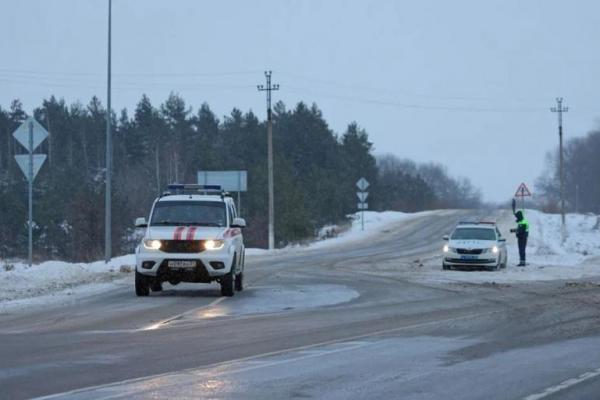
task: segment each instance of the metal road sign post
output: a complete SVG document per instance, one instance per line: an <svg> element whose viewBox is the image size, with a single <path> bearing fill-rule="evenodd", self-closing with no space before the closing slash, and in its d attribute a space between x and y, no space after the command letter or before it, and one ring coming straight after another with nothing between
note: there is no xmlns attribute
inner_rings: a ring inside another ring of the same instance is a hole
<svg viewBox="0 0 600 400"><path fill-rule="evenodd" d="M30 267L32 264L33 242L32 230L33 226L33 182L35 178L46 158L46 154L34 154L34 150L48 137L48 133L44 127L33 118L29 117L13 132L13 137L24 147L28 150L28 154L23 154L15 155L15 160L24 174L28 182L28 262Z"/></svg>
<svg viewBox="0 0 600 400"><path fill-rule="evenodd" d="M359 201L357 207L361 212L361 230L364 231L364 210L368 209L368 203L366 203L367 198L369 193L365 191L369 187L369 183L364 177L359 179L356 183L357 188L360 190L357 194Z"/></svg>
<svg viewBox="0 0 600 400"><path fill-rule="evenodd" d="M240 192L247 192L247 171L198 171L197 177L198 184L203 185L219 185L224 190L230 192L237 192L238 204L238 214L241 214L241 199Z"/></svg>

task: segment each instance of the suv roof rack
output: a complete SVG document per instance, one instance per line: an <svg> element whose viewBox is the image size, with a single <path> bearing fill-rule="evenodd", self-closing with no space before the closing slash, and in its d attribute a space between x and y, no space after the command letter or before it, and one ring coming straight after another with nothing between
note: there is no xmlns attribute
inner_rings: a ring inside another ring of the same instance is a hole
<svg viewBox="0 0 600 400"><path fill-rule="evenodd" d="M188 184L180 184L176 183L174 184L169 184L167 187L168 190L162 193L161 197L173 195L183 195L187 194L192 195L192 194L201 195L219 195L223 198L224 197L231 197L231 193L224 191L220 185L210 185Z"/></svg>

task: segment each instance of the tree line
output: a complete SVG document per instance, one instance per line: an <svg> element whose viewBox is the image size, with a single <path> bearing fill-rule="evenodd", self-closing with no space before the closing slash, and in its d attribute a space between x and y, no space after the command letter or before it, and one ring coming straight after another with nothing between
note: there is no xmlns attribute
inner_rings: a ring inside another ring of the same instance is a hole
<svg viewBox="0 0 600 400"><path fill-rule="evenodd" d="M567 211L591 212L600 215L600 182L598 178L600 174L600 128L596 128L585 136L568 139L564 146L564 163L565 203ZM560 210L560 177L559 150L557 149L546 155L545 169L535 184L538 192L538 201L545 211L556 212Z"/></svg>
<svg viewBox="0 0 600 400"><path fill-rule="evenodd" d="M468 180L451 178L443 166L432 164L419 164L391 156L375 157L366 131L353 121L340 135L331 129L317 106L299 103L291 110L280 101L273 109L276 232L277 247L312 238L320 227L345 221L348 215L356 211L356 182L361 176L371 182L369 204L371 209L416 211L434 208L477 207L481 196ZM113 130L113 206L112 243L115 254L131 253L140 238L132 222L137 216L147 216L153 200L172 182L196 183L198 170L248 170L248 191L242 194L242 215L247 219L246 240L249 247L267 247L267 164L266 121L260 119L251 111L244 112L235 108L220 120L206 103L195 111L178 95L172 93L164 103L155 107L147 96L142 97L131 114L125 109L111 115ZM68 105L64 100L51 97L34 110L33 115L51 134L37 151L48 154L47 161L36 178L34 186L34 251L36 259L94 260L102 257L104 236L104 193L106 110L96 96L86 105L79 103ZM27 184L13 156L27 151L12 138L12 133L27 116L20 101L14 100L8 108L0 108L0 258L23 257L27 246Z"/></svg>

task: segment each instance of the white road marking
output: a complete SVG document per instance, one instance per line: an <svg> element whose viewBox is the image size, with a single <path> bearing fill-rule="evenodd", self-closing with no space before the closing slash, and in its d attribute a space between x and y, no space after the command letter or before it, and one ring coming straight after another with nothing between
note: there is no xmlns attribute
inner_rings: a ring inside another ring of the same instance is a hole
<svg viewBox="0 0 600 400"><path fill-rule="evenodd" d="M524 398L524 400L539 400L555 394L560 391L564 390L578 384L595 377L600 376L600 368L584 373L575 378L568 379L555 386L550 387L539 393L530 395Z"/></svg>
<svg viewBox="0 0 600 400"><path fill-rule="evenodd" d="M90 391L98 390L160 378L165 378L186 373L196 375L200 375L211 369L239 363L246 363L249 361L259 361L254 365L240 369L238 371L261 368L284 362L290 362L308 358L312 358L336 352L350 351L356 348L364 346L369 343L361 340L363 339L395 333L416 328L420 328L438 324L491 315L499 311L489 311L491 312L469 314L457 317L424 322L357 335L344 338L330 340L317 343L263 353L216 363L197 368L190 368L175 372L171 372L130 379L104 384L92 386L40 397L35 400L44 400L60 398L66 396L79 394ZM329 351L327 350L317 351L311 354L306 354L300 357L271 362L267 361L260 361L259 359L283 354L303 351L334 344L342 344L346 342L356 344Z"/></svg>

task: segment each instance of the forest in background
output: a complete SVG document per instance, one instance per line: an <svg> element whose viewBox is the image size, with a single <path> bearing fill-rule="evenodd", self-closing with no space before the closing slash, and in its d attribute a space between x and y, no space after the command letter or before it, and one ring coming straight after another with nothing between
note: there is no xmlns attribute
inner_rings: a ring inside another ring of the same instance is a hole
<svg viewBox="0 0 600 400"><path fill-rule="evenodd" d="M362 176L370 182L369 207L375 210L417 211L438 208L471 208L480 206L481 195L468 179L451 177L444 167L435 163L421 164L391 155L375 156L367 132L355 122L350 122L344 132L336 133L330 128L317 105L298 104L291 110L279 101L273 109L276 247L313 238L317 230L324 225L343 223L356 209L357 200L355 182ZM137 216L146 216L155 197L165 189L167 184L196 182L198 170L248 170L248 192L242 194L242 215L248 221L245 236L247 247L267 247L267 160L266 123L250 111L244 112L235 108L227 115L219 119L205 102L196 111L176 94L171 94L165 102L155 107L147 96L142 97L131 114L126 110L111 113L113 132L113 218L112 231L114 255L131 253L139 240L132 223ZM76 103L69 105L53 96L33 111L33 115L51 134L36 151L49 157L36 178L34 188L34 255L36 260L59 259L74 261L88 261L102 258L104 246L104 195L106 110L96 96L86 105ZM0 109L0 258L25 257L27 245L27 184L13 156L27 152L11 135L27 116L20 102L15 99L9 107Z"/></svg>
<svg viewBox="0 0 600 400"><path fill-rule="evenodd" d="M600 214L600 156L600 127L589 132L586 136L571 138L566 141L564 147L564 161L565 207L567 212L590 212L596 214ZM548 212L558 212L560 208L560 185L559 152L558 148L546 155L546 163L544 171L536 182L537 196L539 207Z"/></svg>

